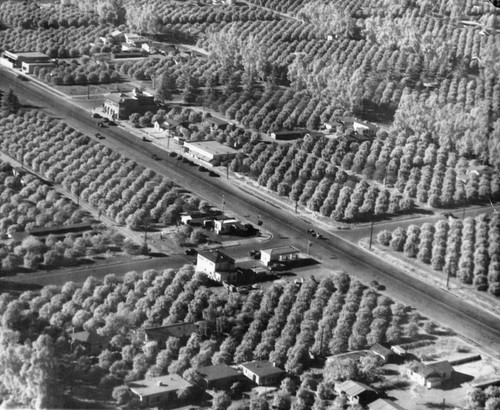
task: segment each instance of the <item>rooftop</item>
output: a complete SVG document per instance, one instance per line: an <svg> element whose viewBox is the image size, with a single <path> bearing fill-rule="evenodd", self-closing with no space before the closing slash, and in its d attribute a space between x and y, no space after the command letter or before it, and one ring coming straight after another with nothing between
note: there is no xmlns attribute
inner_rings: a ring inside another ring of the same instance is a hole
<svg viewBox="0 0 500 410"><path fill-rule="evenodd" d="M250 362L242 364L241 366L247 369L260 377L262 377L274 375L278 375L283 373L285 371L275 366L271 363L267 361L253 361L255 362Z"/></svg>
<svg viewBox="0 0 500 410"><path fill-rule="evenodd" d="M145 329L145 332L148 338L152 339L168 337L175 337L179 338L187 336L197 331L196 325L192 322L187 322L185 323L179 323Z"/></svg>
<svg viewBox="0 0 500 410"><path fill-rule="evenodd" d="M215 117L209 116L211 117L207 117L206 120L207 122L216 125L226 125L230 124L226 121L222 119Z"/></svg>
<svg viewBox="0 0 500 410"><path fill-rule="evenodd" d="M346 380L346 381L338 385L338 390L345 392L348 396L356 396L366 391L370 391L375 392L375 390L369 386L362 383L351 380Z"/></svg>
<svg viewBox="0 0 500 410"><path fill-rule="evenodd" d="M393 351L377 343L378 344L374 344L371 348L371 351L380 355L385 356L393 355L394 353Z"/></svg>
<svg viewBox="0 0 500 410"><path fill-rule="evenodd" d="M237 370L227 365L223 364L218 364L220 365L215 365L198 368L196 371L208 381L213 381L233 377L237 377L241 375Z"/></svg>
<svg viewBox="0 0 500 410"><path fill-rule="evenodd" d="M271 255L278 255L285 254L298 253L301 251L300 250L291 245L290 245L279 247L275 248L267 249L260 251Z"/></svg>
<svg viewBox="0 0 500 410"><path fill-rule="evenodd" d="M228 146L222 144L214 140L207 140L203 141L191 142L187 142L183 145L189 149L193 148L204 151L212 155L221 155L234 154L238 153L238 151Z"/></svg>
<svg viewBox="0 0 500 410"><path fill-rule="evenodd" d="M165 392L181 390L192 387L192 384L185 380L180 376L176 374L171 374L158 377L136 381L129 384L130 389L136 394L142 397L146 397Z"/></svg>
<svg viewBox="0 0 500 410"><path fill-rule="evenodd" d="M103 342L102 341L106 339L95 332L83 331L79 332L75 332L71 334L70 335L71 339L84 343L88 343L90 344Z"/></svg>
<svg viewBox="0 0 500 410"><path fill-rule="evenodd" d="M380 398L373 402L368 405L369 410L405 410L404 408L397 404L389 400Z"/></svg>
<svg viewBox="0 0 500 410"><path fill-rule="evenodd" d="M234 259L227 255L219 251L203 251L198 253L198 255L203 257L214 263L220 263L225 262L234 263L235 261Z"/></svg>
<svg viewBox="0 0 500 410"><path fill-rule="evenodd" d="M6 53L10 56L15 56L18 58L22 57L37 58L47 58L48 60L49 56L46 54L41 52L35 51L7 51L6 49L5 53Z"/></svg>

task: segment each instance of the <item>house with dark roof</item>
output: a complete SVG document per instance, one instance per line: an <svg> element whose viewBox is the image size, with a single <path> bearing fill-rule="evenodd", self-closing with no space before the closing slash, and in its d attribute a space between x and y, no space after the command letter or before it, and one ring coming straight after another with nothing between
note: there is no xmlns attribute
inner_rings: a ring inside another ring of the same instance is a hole
<svg viewBox="0 0 500 410"><path fill-rule="evenodd" d="M217 365L208 366L202 367L197 369L197 373L200 375L203 380L204 386L202 386L206 389L214 389L225 390L229 388L232 384L243 379L243 374L232 367L225 364L219 364Z"/></svg>
<svg viewBox="0 0 500 410"><path fill-rule="evenodd" d="M178 397L179 392L189 390L193 388L193 385L177 374L170 374L162 376L148 379L140 380L129 383L129 388L139 399L141 407L155 407L168 402L170 404L179 400Z"/></svg>
<svg viewBox="0 0 500 410"><path fill-rule="evenodd" d="M343 381L345 382L335 384L335 390L338 395L345 395L347 399L350 404L360 404L365 405L377 399L378 395L376 390L365 384L356 381L350 380Z"/></svg>
<svg viewBox="0 0 500 410"><path fill-rule="evenodd" d="M180 323L165 325L166 326L153 327L144 329L146 337L146 341L156 341L160 347L164 347L165 343L167 342L168 338L173 337L178 338L182 340L187 340L193 333L197 332L198 329L194 322L188 322L184 323Z"/></svg>
<svg viewBox="0 0 500 410"><path fill-rule="evenodd" d="M378 356L382 359L384 363L389 363L389 362L394 360L396 353L389 349L377 343L372 346L370 350L372 353Z"/></svg>
<svg viewBox="0 0 500 410"><path fill-rule="evenodd" d="M217 251L203 251L198 253L197 260L196 270L204 273L211 279L218 282L234 282L237 278L237 273L235 269L235 260L222 252L215 250Z"/></svg>
<svg viewBox="0 0 500 410"><path fill-rule="evenodd" d="M71 344L75 346L78 345L84 348L84 349L88 354L93 356L98 355L105 349L108 347L109 339L101 336L94 331L81 331L79 332L74 332L69 335L71 339Z"/></svg>
<svg viewBox="0 0 500 410"><path fill-rule="evenodd" d="M230 123L222 119L216 117L210 116L205 118L205 122L210 125L211 130L215 129L219 129L223 130L227 128L230 124Z"/></svg>
<svg viewBox="0 0 500 410"><path fill-rule="evenodd" d="M271 385L279 383L281 379L286 372L273 364L267 361L255 361L242 364L240 366L243 371L244 376L260 386L264 386Z"/></svg>
<svg viewBox="0 0 500 410"><path fill-rule="evenodd" d="M379 398L373 402L368 405L368 409L371 410L407 410L390 400L386 399Z"/></svg>
<svg viewBox="0 0 500 410"><path fill-rule="evenodd" d="M450 379L454 371L452 365L447 361L443 361L426 364L414 360L407 370L407 374L410 379L430 389L431 388L438 387L445 381Z"/></svg>

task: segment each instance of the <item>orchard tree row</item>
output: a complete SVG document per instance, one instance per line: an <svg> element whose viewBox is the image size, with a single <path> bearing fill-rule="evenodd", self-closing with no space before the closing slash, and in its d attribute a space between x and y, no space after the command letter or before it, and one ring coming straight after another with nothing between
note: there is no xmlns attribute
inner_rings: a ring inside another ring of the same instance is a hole
<svg viewBox="0 0 500 410"><path fill-rule="evenodd" d="M10 354L11 360L1 360L0 380L4 383L14 403L28 405L38 398L62 400L64 392L76 381L85 380L109 389L142 378L176 373L196 384L197 380L196 369L214 363L237 363L255 358L276 361L290 373L308 380L309 350L324 354L363 348L373 343L388 341L396 342L415 336L415 316L408 316L406 308L351 280L344 273L321 281L307 280L299 287L293 282L277 282L264 292L253 292L246 297L233 293L228 295L216 293L205 287L205 277L187 265L176 271L170 269L160 272L149 270L141 274L130 272L120 281L113 275L107 275L101 283L90 277L80 286L68 281L62 288L47 286L38 293L26 292L16 299L8 294L0 294L1 339L6 347L0 354ZM147 327L184 322L196 322L198 329L185 343L172 336L163 346L154 341L146 342L144 331ZM102 351L94 362L79 348L70 348L68 336L73 329L92 331L109 340L109 348ZM57 366L46 368L37 361L30 362L28 372L16 373L16 362L22 358L22 345L37 346L26 340L43 341L47 347L46 354ZM41 395L38 389L21 390L20 386L32 383L35 371L39 381L61 381L62 374L66 374L66 382L46 385L48 391ZM345 378L337 369L329 369L326 383Z"/></svg>
<svg viewBox="0 0 500 410"><path fill-rule="evenodd" d="M41 112L28 111L18 115L11 115L0 120L0 130L5 134L0 146L3 151L44 176L49 180L61 185L66 189L120 224L126 224L132 229L138 229L152 223L167 225L176 223L181 212L208 205L196 197L182 190L171 181L123 157L70 127L63 122L47 116Z"/></svg>
<svg viewBox="0 0 500 410"><path fill-rule="evenodd" d="M403 252L408 258L415 258L421 262L428 264L436 271L441 271L448 276L457 278L461 283L472 284L477 290L486 291L496 296L500 296L500 218L498 213L486 214L481 214L475 218L469 217L464 220L440 221L434 225L427 223L421 226L411 225L408 229L398 228L392 232L385 230L380 232L377 237L379 243L383 246L389 246L393 251Z"/></svg>

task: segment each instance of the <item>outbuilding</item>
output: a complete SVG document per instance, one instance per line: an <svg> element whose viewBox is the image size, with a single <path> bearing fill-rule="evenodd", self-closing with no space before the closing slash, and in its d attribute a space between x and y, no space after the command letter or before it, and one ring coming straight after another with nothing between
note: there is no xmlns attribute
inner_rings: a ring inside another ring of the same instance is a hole
<svg viewBox="0 0 500 410"><path fill-rule="evenodd" d="M213 389L226 390L234 383L241 380L243 376L242 373L231 367L225 364L220 364L218 365L214 365L202 367L197 369L197 373L200 375L203 380L204 388L207 389Z"/></svg>
<svg viewBox="0 0 500 410"><path fill-rule="evenodd" d="M343 381L345 382L335 384L335 390L338 395L345 395L347 399L350 404L360 404L364 405L372 402L377 399L378 395L376 390L365 384L356 381L350 380Z"/></svg>
<svg viewBox="0 0 500 410"><path fill-rule="evenodd" d="M219 251L203 251L198 253L197 260L196 270L204 273L211 279L218 282L234 282L237 278L237 273L235 269L235 260L229 256Z"/></svg>
<svg viewBox="0 0 500 410"><path fill-rule="evenodd" d="M241 367L245 376L260 386L264 386L271 385L279 383L282 377L286 372L273 364L267 361L255 361L242 364L241 363Z"/></svg>

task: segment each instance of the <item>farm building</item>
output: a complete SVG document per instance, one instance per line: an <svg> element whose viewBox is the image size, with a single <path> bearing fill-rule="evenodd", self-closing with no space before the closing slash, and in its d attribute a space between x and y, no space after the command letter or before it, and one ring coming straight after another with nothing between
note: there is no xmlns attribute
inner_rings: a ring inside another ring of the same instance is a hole
<svg viewBox="0 0 500 410"><path fill-rule="evenodd" d="M290 245L286 246L263 250L261 252L261 262L267 265L273 262L280 262L292 260L296 260L300 252L298 249Z"/></svg>

